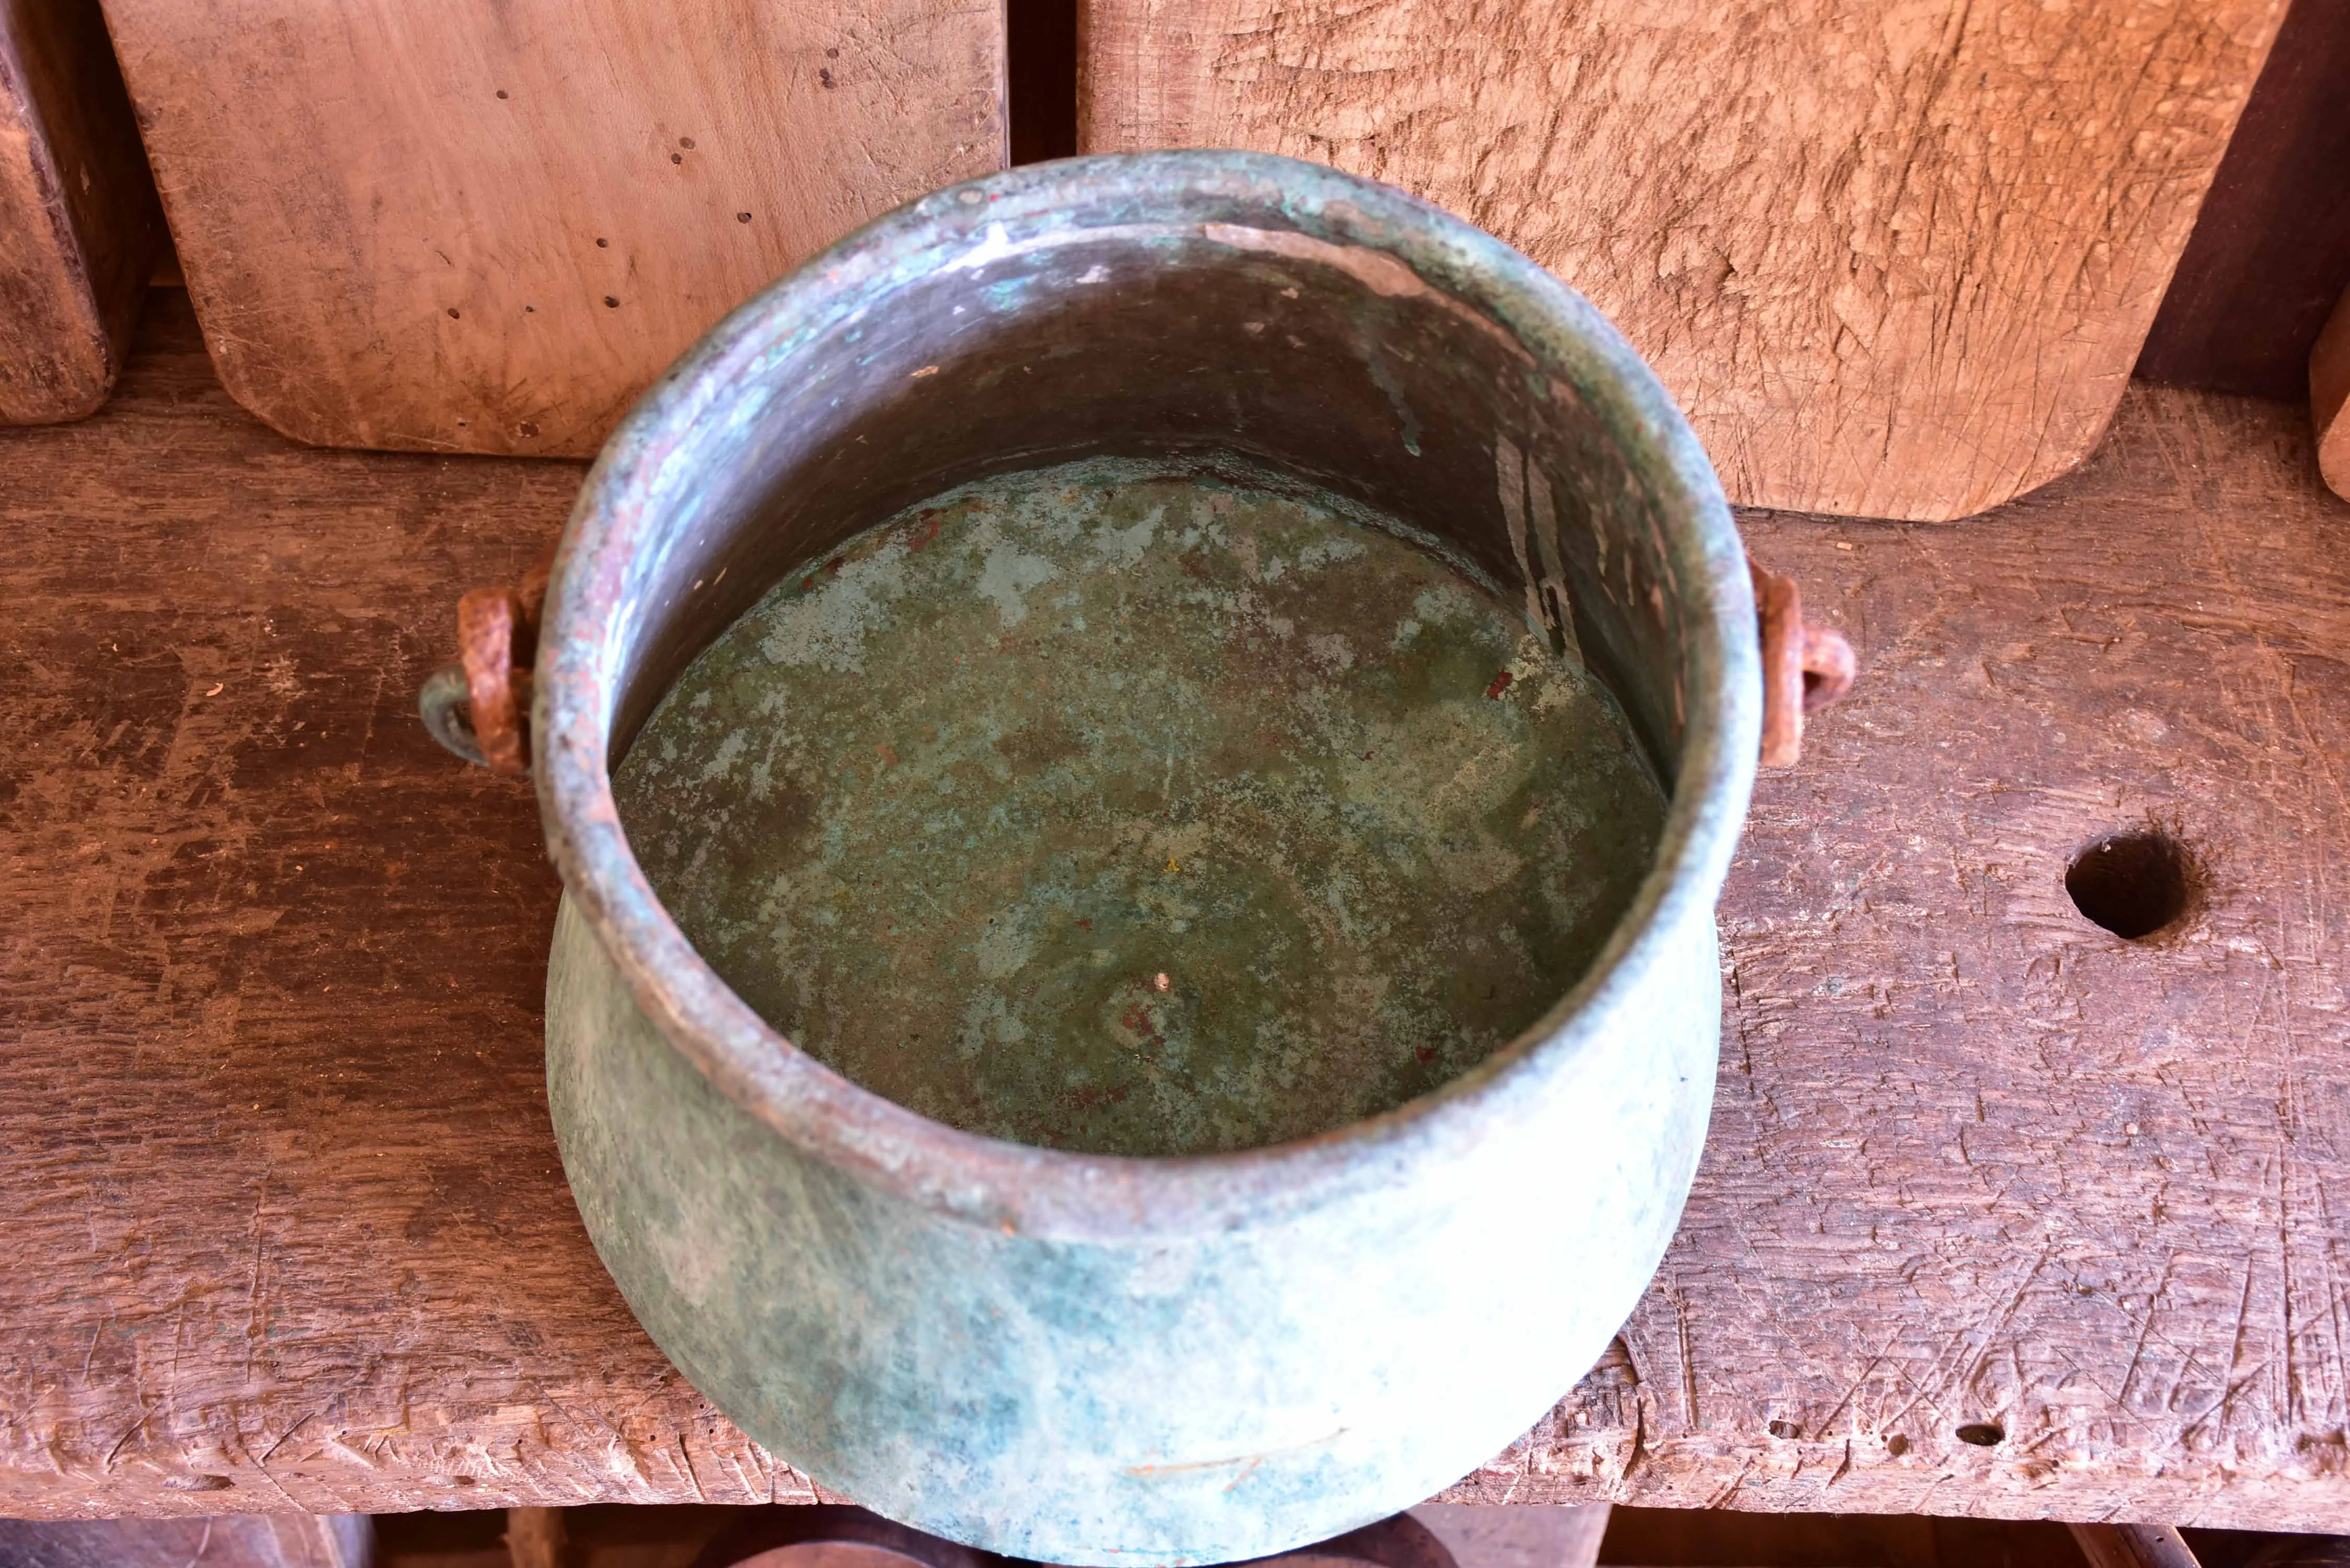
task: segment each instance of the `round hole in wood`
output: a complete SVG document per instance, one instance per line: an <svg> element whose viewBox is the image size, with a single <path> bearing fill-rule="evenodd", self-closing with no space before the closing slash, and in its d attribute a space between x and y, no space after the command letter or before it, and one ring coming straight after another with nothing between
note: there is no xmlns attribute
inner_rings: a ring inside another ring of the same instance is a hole
<svg viewBox="0 0 2350 1568"><path fill-rule="evenodd" d="M2179 841L2160 830L2142 829L2111 835L2087 846L2074 858L2065 876L2065 888L2081 914L2098 926L2126 940L2142 940L2161 931L2189 913L2197 900L2200 879L2195 859Z"/></svg>
<svg viewBox="0 0 2350 1568"><path fill-rule="evenodd" d="M1959 1440L1969 1445L1986 1448L1995 1446L2003 1440L2005 1434L2002 1427L1997 1422L1980 1421L1963 1424L1957 1428L1955 1434Z"/></svg>
<svg viewBox="0 0 2350 1568"><path fill-rule="evenodd" d="M1794 1438L1799 1436L1799 1428L1795 1423L1782 1418L1771 1420L1766 1426L1771 1436L1783 1439Z"/></svg>

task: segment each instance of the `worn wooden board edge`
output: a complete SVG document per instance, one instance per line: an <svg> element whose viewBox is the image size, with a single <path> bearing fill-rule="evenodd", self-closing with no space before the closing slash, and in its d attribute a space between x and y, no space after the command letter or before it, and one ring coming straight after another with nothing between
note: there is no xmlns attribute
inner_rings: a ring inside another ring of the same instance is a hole
<svg viewBox="0 0 2350 1568"><path fill-rule="evenodd" d="M2307 380L2318 467L2326 483L2338 495L2350 500L2350 289L2345 289L2320 332L2308 360Z"/></svg>
<svg viewBox="0 0 2350 1568"><path fill-rule="evenodd" d="M550 891L527 795L449 764L413 728L412 680L445 655L447 585L519 572L567 507L577 468L296 452L226 410L191 336L175 366L120 407L216 489L174 503L168 475L94 443L113 420L0 443L0 470L28 474L32 442L114 454L74 498L56 606L15 620L48 628L40 680L93 692L91 713L25 709L28 728L104 721L72 741L99 794L60 799L28 861L0 863L0 887L88 898L42 929L73 975L68 994L15 992L16 1147L48 1138L0 1222L0 1243L52 1259L0 1284L15 1334L0 1345L0 1511L56 1518L825 1498L698 1397L636 1332L577 1232L542 1124L534 1002ZM1742 1056L1801 1067L1805 1037L1844 1037L1899 1001L1784 971L1835 922L1864 923L1838 857L1883 836L1886 809L1924 804L1953 709L1904 715L1924 683L1954 680L1986 711L2027 698L2077 715L2084 754L2161 733L2158 713L2064 708L2064 672L2184 624L2216 654L2196 679L2274 720L2274 760L2315 803L2313 877L2350 841L2324 769L2345 753L2330 534L2350 511L2319 491L2299 410L2142 389L2126 401L2113 445L2063 490L2028 501L1989 535L1751 514L1742 519L1759 557L1804 577L1811 607L1856 637L1874 681L1816 728L1814 760L1758 794L1754 848L1723 899L1731 994L1716 1158L1684 1228L1721 1238L1769 1216L1721 1189L1746 1099L1774 1087ZM1808 1411L1778 1397L1825 1378L1814 1324L1835 1305L1839 1239L1823 1234L1809 1273L1742 1246L1679 1249L1616 1348L1534 1431L1443 1495L1448 1501L1652 1504L2309 1529L2350 1528L2339 1381L2304 1298L2294 1423L2246 1449L2169 1442L2190 1407L2144 1442L2103 1452L1951 1441L1949 1420L1999 1389L1932 1392L1916 1426L1843 1419L1847 1366ZM2238 927L2171 956L2217 975L2299 972L2305 1040L2343 1039L2326 948L2266 958ZM141 1053L163 1101L83 1125L71 1109L104 1086L77 1064L96 1049ZM2147 805L2031 780L2060 817L2007 859L2042 858L2075 831ZM2167 1333L2265 1334L2226 1278L2192 1322L2116 1319L2158 1361ZM160 1003L103 933L183 908ZM1992 866L1959 891L2026 931L2061 924L2046 896ZM2018 1298L1994 1278L1941 1358L1947 1370L1990 1359ZM2053 687L2033 688L2033 652L1999 642L2064 572L2039 630ZM96 1302L70 1280L83 1239L125 1273ZM2160 957L2085 941L2066 962L2141 975ZM171 845L152 847L136 786L192 815ZM2255 1203L2220 1240L2281 1241L2291 1227ZM331 917L365 921L293 953L271 938ZM2301 891L2280 886L2242 896L2298 931ZM2251 1403L2262 1364L2212 1384L2217 1398ZM275 1001L243 997L229 978L265 962ZM466 989L438 1001L467 944L482 955ZM2148 631L2142 582L2168 583L2166 618ZM2340 1120L2332 1102L2307 1101L2308 1137ZM82 518L119 519L122 538L94 545ZM290 813L272 841L256 840L256 810ZM2058 540L2066 563L2044 566L2022 541ZM0 992L30 956L0 943ZM1779 1155L1819 1156L1823 1137L1796 1134ZM357 981L369 1029L334 994ZM107 867L126 856L150 867L127 884ZM56 881L24 880L54 850ZM154 1116L189 1118L158 1144ZM140 1199L138 1171L173 1189ZM1991 597L1960 590L2003 571Z"/></svg>
<svg viewBox="0 0 2350 1568"><path fill-rule="evenodd" d="M120 371L163 228L145 161L96 0L0 0L0 423L46 423L83 418L102 405Z"/></svg>

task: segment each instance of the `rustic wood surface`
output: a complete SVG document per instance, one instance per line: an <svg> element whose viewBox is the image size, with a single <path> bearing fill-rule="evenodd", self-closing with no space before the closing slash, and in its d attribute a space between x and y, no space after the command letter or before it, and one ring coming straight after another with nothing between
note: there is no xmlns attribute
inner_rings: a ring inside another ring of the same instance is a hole
<svg viewBox="0 0 2350 1568"><path fill-rule="evenodd" d="M1408 187L1507 238L1596 301L1656 366L1705 439L1733 501L1857 515L1948 520L2001 503L2069 469L2093 447L2117 401L2282 7L2276 0L2136 0L2081 8L2020 0L1925 0L1893 7L1846 0L1660 5L1652 1L1084 0L1086 47L1078 134L1088 150L1191 145L1251 147L1315 159Z"/></svg>
<svg viewBox="0 0 2350 1568"><path fill-rule="evenodd" d="M0 1563L10 1568L376 1568L372 1523L367 1516L327 1516L281 1513L151 1519L45 1521L0 1520Z"/></svg>
<svg viewBox="0 0 2350 1568"><path fill-rule="evenodd" d="M1614 1509L1605 1502L1575 1507L1524 1507L1505 1509L1432 1501L1409 1510L1412 1518L1436 1536L1454 1560L1455 1568L1596 1568Z"/></svg>
<svg viewBox="0 0 2350 1568"><path fill-rule="evenodd" d="M2198 1557L2177 1528L2147 1524L2074 1523L2069 1529L2089 1568L2199 1568Z"/></svg>
<svg viewBox="0 0 2350 1568"><path fill-rule="evenodd" d="M1764 781L1722 905L1728 1010L1715 1126L1685 1222L1657 1282L1602 1366L1533 1433L1447 1495L1453 1501L1597 1501L2350 1530L2350 1376L2341 1278L2350 1162L2350 903L2342 895L2350 827L2350 507L2320 487L2299 408L2140 387L2084 472L1960 529L1749 514L1749 543L1860 648L1863 684L1813 727L1801 769ZM0 845L0 1514L74 1515L810 1498L815 1490L699 1399L639 1334L592 1253L561 1179L543 1103L539 1004L555 890L526 791L446 759L414 718L417 682L449 654L456 589L518 576L564 515L579 477L569 464L305 452L256 426L215 386L183 308L163 306L113 405L86 424L2 433ZM2132 944L2085 923L2063 890L2068 857L2113 827L2172 827L2209 867L2207 909L2170 939Z"/></svg>
<svg viewBox="0 0 2350 1568"><path fill-rule="evenodd" d="M923 191L1003 166L1001 7L980 0L688 0L651 6L611 0L109 0L106 7L192 296L223 379L239 401L281 431L313 443L446 452L589 455L645 385L725 312L831 240Z"/></svg>
<svg viewBox="0 0 2350 1568"><path fill-rule="evenodd" d="M0 0L0 423L38 423L82 418L102 403L120 369L163 227L147 167L96 0Z"/></svg>

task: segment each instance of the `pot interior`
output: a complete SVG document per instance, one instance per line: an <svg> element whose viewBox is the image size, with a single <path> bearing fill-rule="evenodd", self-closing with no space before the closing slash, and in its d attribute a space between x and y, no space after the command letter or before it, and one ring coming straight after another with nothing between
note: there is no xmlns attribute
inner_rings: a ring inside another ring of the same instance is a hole
<svg viewBox="0 0 2350 1568"><path fill-rule="evenodd" d="M670 515L647 518L610 752L622 823L657 894L719 974L785 1036L869 1089L970 1130L1091 1153L1198 1154L1294 1140L1388 1109L1473 1067L1555 1007L1597 954L1651 866L1687 724L1680 600L1650 494L1606 420L1497 322L1380 250L1264 225L1259 221L1051 227L905 270L760 357L731 356L680 447L698 482ZM734 766L786 706L803 732L793 751ZM1307 732L1311 777L1298 784L1279 737ZM1515 771L1499 794L1459 800L1480 772Z"/></svg>
<svg viewBox="0 0 2350 1568"><path fill-rule="evenodd" d="M847 309L809 313L766 354L728 356L704 409L667 462L691 472L663 516L646 518L629 589L635 618L619 678L608 750L616 762L686 664L772 587L859 533L935 494L982 477L1103 455L1243 468L1344 499L1428 535L1536 615L1557 648L1572 646L1617 698L1668 789L1677 781L1687 715L1683 602L1653 496L1607 420L1499 323L1382 250L1260 226L1265 214L1243 209L1229 223L1077 224L895 276Z"/></svg>

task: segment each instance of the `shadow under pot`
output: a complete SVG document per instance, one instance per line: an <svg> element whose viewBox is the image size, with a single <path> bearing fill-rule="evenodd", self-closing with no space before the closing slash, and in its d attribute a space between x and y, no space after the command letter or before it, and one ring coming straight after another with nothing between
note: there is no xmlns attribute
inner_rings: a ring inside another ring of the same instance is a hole
<svg viewBox="0 0 2350 1568"><path fill-rule="evenodd" d="M926 197L845 241L730 317L657 384L604 451L544 580L466 599L467 669L436 677L424 706L438 732L521 769L521 663L533 663L528 750L564 897L549 966L549 1103L581 1217L639 1321L691 1381L754 1438L827 1487L919 1530L1014 1557L1070 1563L1193 1563L1261 1556L1347 1532L1427 1498L1521 1436L1593 1364L1646 1286L1679 1218L1708 1124L1721 1005L1712 913L1764 742L1791 761L1804 710L1849 680L1849 650L1802 625L1791 585L1751 572L1706 458L1655 377L1591 306L1494 238L1388 188L1278 157L1182 151L1028 167Z"/></svg>

